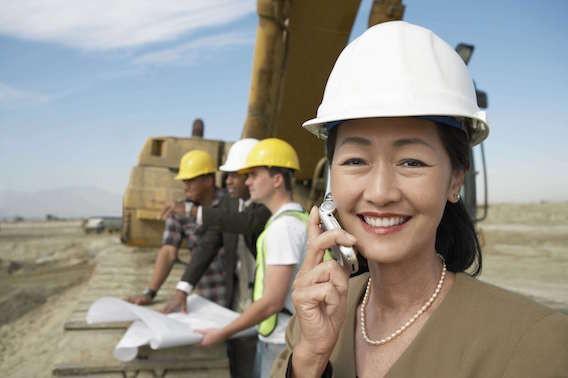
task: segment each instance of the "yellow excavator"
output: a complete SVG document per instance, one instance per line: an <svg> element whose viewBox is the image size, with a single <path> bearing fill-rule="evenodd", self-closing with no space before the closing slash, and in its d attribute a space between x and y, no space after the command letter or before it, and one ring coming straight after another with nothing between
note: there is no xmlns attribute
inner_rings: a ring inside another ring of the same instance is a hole
<svg viewBox="0 0 568 378"><path fill-rule="evenodd" d="M247 117L240 136L257 138L278 137L291 143L298 153L301 161L301 170L297 175L294 198L308 207L319 200L324 189L325 158L322 143L299 127L304 121L313 117L321 100L327 79L336 59L347 42L360 5L360 0L316 0L304 1L282 0L257 0L257 9L259 20L257 31ZM121 239L127 245L142 247L156 247L160 245L163 223L159 218L163 205L170 201L183 199L183 184L174 180L181 155L193 149L207 150L220 164L224 159L232 141L203 139L203 122L196 120L192 137L152 137L147 140L140 153L138 163L131 171L129 183L123 198L123 225ZM59 365L53 371L55 375L90 376L151 377L196 376L227 377L226 361L222 362L224 351L204 351L200 348L160 351L142 350L135 362L118 365L107 352L93 352L98 347L94 345L87 351L81 340L96 329L80 320L81 313L77 315L78 322L68 322L65 329L78 331L68 337L67 355L61 356ZM369 27L381 22L402 19L405 8L401 0L374 0L368 18ZM107 349L123 333L124 325L102 325L94 343ZM465 196L471 215L475 218L475 169L466 181ZM486 99L480 91L478 101ZM466 60L467 48L462 56Z"/></svg>
<svg viewBox="0 0 568 378"><path fill-rule="evenodd" d="M360 0L318 0L302 1L280 0L258 0L257 7L259 22L257 31L247 117L240 136L258 138L277 137L285 140L294 146L299 155L302 170L298 173L294 197L308 208L321 197L325 162L322 143L298 126L314 116L323 94L327 78L337 57L347 42L360 5ZM183 185L173 180L181 155L192 149L203 149L211 153L218 162L223 161L232 142L197 138L154 137L147 140L140 154L138 164L132 171L129 183L123 198L123 219L122 240L126 245L156 247L160 244L163 223L159 218L161 209L166 202L183 199ZM368 27L381 22L402 19L405 8L401 0L374 0L368 19ZM476 178L474 168L466 179L463 196L472 217L476 219ZM460 43L457 50L467 63L474 47ZM487 102L485 92L478 91L480 106L485 107Z"/></svg>
<svg viewBox="0 0 568 378"><path fill-rule="evenodd" d="M277 137L285 140L294 146L300 157L302 170L298 173L295 188L295 198L307 206L315 202L321 193L325 160L323 146L316 138L303 131L299 125L314 115L321 99L327 78L337 57L347 43L361 0L319 0L301 1L279 0L258 0L257 7L259 22L257 31L247 117L240 136L258 138ZM202 149L207 151L219 162L223 161L231 142L205 139L198 135L190 138L168 137L152 137L147 140L140 153L137 166L132 169L128 186L123 197L123 225L121 239L125 244L133 246L156 247L160 244L163 223L159 218L161 210L166 202L183 199L183 185L173 179L177 171L180 157L191 149ZM374 2L369 17L369 25L390 20L400 20L405 9L400 0L388 0Z"/></svg>

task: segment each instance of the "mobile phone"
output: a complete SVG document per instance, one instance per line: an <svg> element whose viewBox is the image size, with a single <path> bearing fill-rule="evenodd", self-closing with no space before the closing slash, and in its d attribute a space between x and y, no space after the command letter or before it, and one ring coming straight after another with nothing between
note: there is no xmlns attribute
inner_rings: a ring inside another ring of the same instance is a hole
<svg viewBox="0 0 568 378"><path fill-rule="evenodd" d="M320 221L324 228L329 231L330 230L343 229L334 215L336 207L331 193L327 193L322 203L319 208ZM355 273L359 270L359 266L355 250L351 247L339 245L331 248L332 257L342 266L347 264L351 269L351 273Z"/></svg>

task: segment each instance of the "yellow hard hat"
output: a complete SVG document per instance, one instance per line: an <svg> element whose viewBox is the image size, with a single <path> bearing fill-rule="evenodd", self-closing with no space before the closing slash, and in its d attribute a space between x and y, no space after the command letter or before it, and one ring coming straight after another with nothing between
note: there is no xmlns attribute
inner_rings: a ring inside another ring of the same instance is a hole
<svg viewBox="0 0 568 378"><path fill-rule="evenodd" d="M283 140L276 138L268 138L259 142L252 148L247 157L243 170L255 167L263 166L272 167L281 167L296 170L300 170L298 155L292 146Z"/></svg>
<svg viewBox="0 0 568 378"><path fill-rule="evenodd" d="M184 154L180 161L179 172L175 179L178 180L188 180L203 175L213 173L217 170L213 159L209 153L201 150L193 150L185 154Z"/></svg>

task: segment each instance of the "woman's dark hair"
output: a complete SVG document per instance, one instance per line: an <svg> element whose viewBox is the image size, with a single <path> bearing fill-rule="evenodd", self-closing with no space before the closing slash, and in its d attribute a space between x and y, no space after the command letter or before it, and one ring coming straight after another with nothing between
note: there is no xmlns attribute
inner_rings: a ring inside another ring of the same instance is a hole
<svg viewBox="0 0 568 378"><path fill-rule="evenodd" d="M473 222L467 211L461 198L455 203L447 201L442 218L438 227L436 237L436 249L444 258L448 270L452 272L463 272L470 269L469 274L474 277L480 274L482 266L482 257L480 245ZM460 129L444 125L438 125L437 129L442 143L448 154L453 169L467 171L470 166L470 150L468 134ZM326 149L328 162L332 163L338 127L334 127L329 130Z"/></svg>

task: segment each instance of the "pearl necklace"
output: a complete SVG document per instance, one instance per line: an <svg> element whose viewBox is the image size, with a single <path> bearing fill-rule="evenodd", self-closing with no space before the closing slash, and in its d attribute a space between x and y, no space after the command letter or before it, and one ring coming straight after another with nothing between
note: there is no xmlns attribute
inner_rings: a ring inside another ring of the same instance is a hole
<svg viewBox="0 0 568 378"><path fill-rule="evenodd" d="M361 331L363 337L366 342L372 345L382 345L392 340L398 336L417 320L433 303L439 294L444 282L446 273L446 266L444 258L438 254L442 261L442 272L436 288L434 292L427 302L408 320L405 324L385 338L378 340L373 340L367 335L365 317L365 312L371 284L371 277L369 277L366 288L360 311Z"/></svg>

